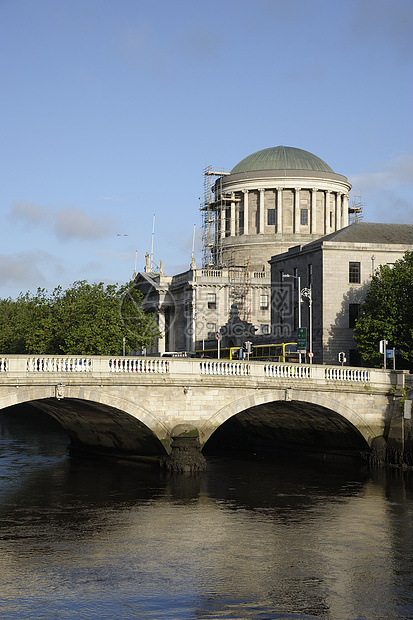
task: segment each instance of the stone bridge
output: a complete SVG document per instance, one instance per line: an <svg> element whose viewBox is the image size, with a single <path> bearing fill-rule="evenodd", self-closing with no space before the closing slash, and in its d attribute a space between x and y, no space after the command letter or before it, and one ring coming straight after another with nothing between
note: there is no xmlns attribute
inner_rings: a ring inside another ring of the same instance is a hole
<svg viewBox="0 0 413 620"><path fill-rule="evenodd" d="M381 458L391 445L399 455L406 449L406 441L410 442L410 421L403 417L403 401L410 396L411 376L405 371L388 371L377 369L334 366L176 358L41 356L1 356L0 361L0 411L24 403L40 409L55 418L66 431L73 450L152 460L168 456L173 450L174 442L196 439L199 448L207 452L210 447L226 452L233 449L275 451L295 446L304 451L340 455L375 452Z"/></svg>

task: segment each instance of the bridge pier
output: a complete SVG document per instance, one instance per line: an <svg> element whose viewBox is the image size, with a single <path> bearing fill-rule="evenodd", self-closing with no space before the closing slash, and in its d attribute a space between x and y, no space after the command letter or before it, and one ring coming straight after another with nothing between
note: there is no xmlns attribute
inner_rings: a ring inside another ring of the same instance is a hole
<svg viewBox="0 0 413 620"><path fill-rule="evenodd" d="M171 445L171 452L168 456L161 459L161 467L173 472L193 472L204 471L206 468L206 461L201 452L198 429L188 424L182 424L175 426L171 433L172 442Z"/></svg>

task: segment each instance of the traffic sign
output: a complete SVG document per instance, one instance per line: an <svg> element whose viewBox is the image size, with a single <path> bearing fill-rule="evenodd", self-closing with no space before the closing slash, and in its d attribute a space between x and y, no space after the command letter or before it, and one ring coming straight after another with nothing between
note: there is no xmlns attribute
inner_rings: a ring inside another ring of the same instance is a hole
<svg viewBox="0 0 413 620"><path fill-rule="evenodd" d="M313 352L309 352L308 355L309 358L313 358L314 357L314 353Z"/></svg>
<svg viewBox="0 0 413 620"><path fill-rule="evenodd" d="M217 341L221 339L221 336L219 332L217 332L216 331L215 338Z"/></svg>
<svg viewBox="0 0 413 620"><path fill-rule="evenodd" d="M298 351L302 350L306 351L307 337L307 328L305 327L301 327L297 329L297 349Z"/></svg>

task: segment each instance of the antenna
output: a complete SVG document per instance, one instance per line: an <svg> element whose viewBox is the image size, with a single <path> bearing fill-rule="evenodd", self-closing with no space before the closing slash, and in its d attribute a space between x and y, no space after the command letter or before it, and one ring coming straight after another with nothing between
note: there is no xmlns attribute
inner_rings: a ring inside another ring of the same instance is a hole
<svg viewBox="0 0 413 620"><path fill-rule="evenodd" d="M138 252L136 249L135 254L135 263L134 268L133 277L135 280L137 273L137 258Z"/></svg>
<svg viewBox="0 0 413 620"><path fill-rule="evenodd" d="M151 253L150 260L151 270L153 270L154 264L153 259L154 243L155 225L155 213L153 216L153 225L152 234Z"/></svg>
<svg viewBox="0 0 413 620"><path fill-rule="evenodd" d="M192 247L192 252L191 257L194 258L195 242L196 224L194 224L193 234Z"/></svg>

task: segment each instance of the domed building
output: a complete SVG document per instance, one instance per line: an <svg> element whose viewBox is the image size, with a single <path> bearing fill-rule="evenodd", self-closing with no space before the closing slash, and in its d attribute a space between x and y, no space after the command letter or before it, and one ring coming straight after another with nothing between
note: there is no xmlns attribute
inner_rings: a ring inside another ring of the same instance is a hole
<svg viewBox="0 0 413 620"><path fill-rule="evenodd" d="M204 198L201 210L203 221L203 245L202 268L197 267L194 256L187 271L171 276L164 275L162 263L159 269L154 268L148 254L145 271L136 275L136 285L142 293L144 310L156 312L162 337L148 354L198 351L212 357L227 347L239 347L248 340L257 345L267 343L298 342L298 330L306 332L307 344L304 350L312 355L315 363L336 363L339 351L353 365L360 363L353 337L353 327L370 278L379 264L392 264L413 246L413 225L353 223L349 226L349 214L357 212L358 207L349 207L350 184L346 177L337 173L324 161L310 152L292 147L279 146L258 151L244 158L229 171L218 171L208 167L204 172Z"/></svg>
<svg viewBox="0 0 413 620"><path fill-rule="evenodd" d="M286 251L292 246L310 242L322 236L336 231L348 225L348 205L351 186L346 177L336 173L326 162L310 152L294 147L278 146L257 151L242 160L228 173L223 174L206 169L206 175L214 179L206 193L203 209L204 217L204 266L227 267L237 264L249 264L253 271L267 270L269 257Z"/></svg>

